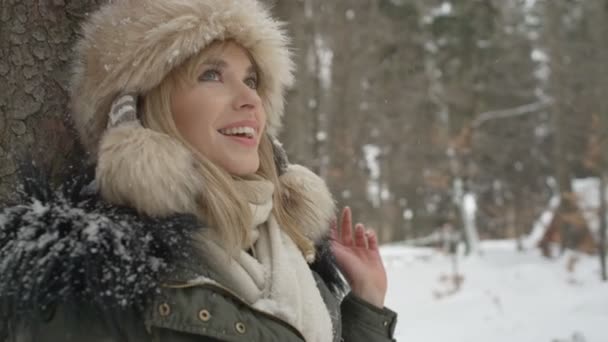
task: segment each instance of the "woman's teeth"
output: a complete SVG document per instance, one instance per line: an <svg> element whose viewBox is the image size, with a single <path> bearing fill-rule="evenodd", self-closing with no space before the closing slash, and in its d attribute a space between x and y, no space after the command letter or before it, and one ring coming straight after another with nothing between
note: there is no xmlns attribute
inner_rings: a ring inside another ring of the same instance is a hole
<svg viewBox="0 0 608 342"><path fill-rule="evenodd" d="M226 135L244 135L249 138L253 138L255 134L255 129L251 127L233 127L235 128L221 129L219 131L220 133Z"/></svg>

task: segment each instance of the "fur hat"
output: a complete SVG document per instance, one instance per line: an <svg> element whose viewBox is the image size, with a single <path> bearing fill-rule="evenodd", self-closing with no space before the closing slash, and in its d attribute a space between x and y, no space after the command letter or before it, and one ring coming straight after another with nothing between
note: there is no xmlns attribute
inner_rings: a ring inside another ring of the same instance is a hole
<svg viewBox="0 0 608 342"><path fill-rule="evenodd" d="M288 40L279 22L272 19L268 10L255 0L113 0L91 15L84 24L83 36L77 46L77 58L71 92L72 116L84 146L96 163L96 185L104 200L114 204L125 205L150 216L162 217L177 213L193 213L199 209L198 199L206 197L205 181L200 173L201 164L188 148L169 135L146 128L139 124L136 113L137 105L132 96L145 93L158 85L169 72L188 58L197 54L215 40L233 40L248 50L258 68L260 83L258 88L268 119L267 132L273 138L278 132L284 105L283 92L293 81L293 65L288 47ZM282 181L290 191L295 191L311 205L310 216L298 218L311 239L316 240L327 234L329 222L334 217L335 203L324 181L305 167L288 164L279 143L275 140L273 144L275 160Z"/></svg>
<svg viewBox="0 0 608 342"><path fill-rule="evenodd" d="M83 35L76 47L77 58L71 85L71 103L73 120L84 146L94 159L97 155L101 136L106 127L108 113L112 102L121 93L143 94L158 85L173 68L199 52L214 41L232 39L248 50L258 67L261 81L259 90L268 119L268 133L275 137L281 126L281 118L284 108L283 92L293 81L293 64L288 46L288 39L282 28L282 24L271 17L268 9L256 0L114 0L103 6L89 17L83 25Z"/></svg>

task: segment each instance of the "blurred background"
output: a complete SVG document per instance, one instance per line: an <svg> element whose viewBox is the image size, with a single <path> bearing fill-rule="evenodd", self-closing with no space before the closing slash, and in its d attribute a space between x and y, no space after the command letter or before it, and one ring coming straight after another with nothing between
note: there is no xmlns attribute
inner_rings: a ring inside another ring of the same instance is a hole
<svg viewBox="0 0 608 342"><path fill-rule="evenodd" d="M608 0L368 0L364 1L280 0L271 2L293 36L298 69L297 83L288 95L287 126L281 138L293 161L308 165L327 180L339 204L352 206L356 219L377 229L384 244L383 253L389 275L388 304L401 314L396 336L403 341L608 342L608 284L606 280L606 185L608 167Z"/></svg>
<svg viewBox="0 0 608 342"><path fill-rule="evenodd" d="M326 179L340 205L351 205L356 219L378 230L391 282L387 304L400 312L399 340L433 341L608 342L608 300L605 264L606 203L604 195L608 178L608 0L264 0L283 21L292 37L298 80L289 93L285 129L280 137L293 162L306 165ZM10 197L18 157L28 155L61 175L67 162L83 156L64 132L71 130L65 119L71 51L81 20L103 0L2 0L0 10L0 202Z"/></svg>

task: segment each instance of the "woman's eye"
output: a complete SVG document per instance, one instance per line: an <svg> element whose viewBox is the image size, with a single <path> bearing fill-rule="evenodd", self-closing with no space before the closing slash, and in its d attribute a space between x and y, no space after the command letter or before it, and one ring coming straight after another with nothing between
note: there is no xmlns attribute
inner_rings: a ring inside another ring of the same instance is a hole
<svg viewBox="0 0 608 342"><path fill-rule="evenodd" d="M254 89L254 90L258 88L258 81L257 77L253 76L254 77L250 77L245 80L245 84L252 89Z"/></svg>
<svg viewBox="0 0 608 342"><path fill-rule="evenodd" d="M213 69L209 69L202 73L202 74L199 78L200 81L220 81L221 79L221 73L217 70Z"/></svg>

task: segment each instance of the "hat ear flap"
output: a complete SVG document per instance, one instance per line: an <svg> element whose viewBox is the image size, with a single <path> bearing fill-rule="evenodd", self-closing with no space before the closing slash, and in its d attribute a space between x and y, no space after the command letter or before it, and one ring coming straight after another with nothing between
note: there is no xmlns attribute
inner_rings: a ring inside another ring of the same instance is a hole
<svg viewBox="0 0 608 342"><path fill-rule="evenodd" d="M199 170L200 164L190 150L179 141L167 134L143 127L137 116L137 96L128 94L121 95L114 100L110 111L106 130L102 134L99 146L96 169L96 184L104 200L114 204L133 207L139 212L151 216L164 216L176 213L196 213L198 209L196 201L204 190L204 183Z"/></svg>

